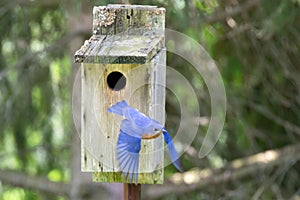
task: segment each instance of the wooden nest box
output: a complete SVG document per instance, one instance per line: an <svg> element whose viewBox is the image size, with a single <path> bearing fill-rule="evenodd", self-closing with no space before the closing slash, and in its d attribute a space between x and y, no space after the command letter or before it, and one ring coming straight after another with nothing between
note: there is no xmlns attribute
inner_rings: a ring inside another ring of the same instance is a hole
<svg viewBox="0 0 300 200"><path fill-rule="evenodd" d="M124 5L113 5L93 7L93 34L75 54L75 61L81 63L81 82L82 86L81 107L81 169L85 172L93 172L93 180L100 182L130 182L119 170L116 155L116 146L122 117L106 112L110 106L124 99L133 107L164 124L165 112L165 87L166 57L164 33L165 21L165 9L154 6ZM138 183L146 184L163 183L163 162L164 158L163 137L161 136L156 139L143 141L139 157L139 174Z"/></svg>

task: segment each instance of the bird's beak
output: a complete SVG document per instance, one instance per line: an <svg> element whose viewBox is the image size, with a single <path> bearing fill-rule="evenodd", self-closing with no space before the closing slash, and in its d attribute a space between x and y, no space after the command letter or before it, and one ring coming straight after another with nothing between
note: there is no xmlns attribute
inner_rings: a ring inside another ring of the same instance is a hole
<svg viewBox="0 0 300 200"><path fill-rule="evenodd" d="M142 135L142 139L154 139L158 137L162 134L162 130L159 130L154 133L156 134L149 134L145 133Z"/></svg>

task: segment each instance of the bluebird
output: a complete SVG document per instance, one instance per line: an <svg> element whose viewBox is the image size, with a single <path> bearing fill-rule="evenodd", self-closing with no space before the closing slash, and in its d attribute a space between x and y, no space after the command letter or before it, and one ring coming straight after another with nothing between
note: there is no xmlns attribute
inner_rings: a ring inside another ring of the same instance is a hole
<svg viewBox="0 0 300 200"><path fill-rule="evenodd" d="M182 173L183 169L179 160L179 157L174 145L172 139L165 128L157 121L151 118L140 112L140 111L129 106L125 100L124 101L119 102L108 108L108 112L109 112L123 116L124 120L123 118L121 125L117 143L117 157L119 165L120 171L124 172L124 176L127 177L129 174L129 180L132 181L133 175L135 183L137 183L138 177L138 170L139 154L141 147L141 139L154 139L163 134L165 143L166 143L169 153L170 158L174 166Z"/></svg>

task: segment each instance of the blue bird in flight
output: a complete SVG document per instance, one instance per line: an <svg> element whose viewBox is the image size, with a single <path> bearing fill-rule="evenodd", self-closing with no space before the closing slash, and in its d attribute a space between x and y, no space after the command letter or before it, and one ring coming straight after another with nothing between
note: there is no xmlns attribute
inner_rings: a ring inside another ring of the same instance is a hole
<svg viewBox="0 0 300 200"><path fill-rule="evenodd" d="M129 106L125 100L124 101L119 102L108 108L108 112L114 113L124 117L121 124L120 131L118 138L117 147L117 158L119 163L120 171L124 172L124 176L127 177L129 174L129 180L132 181L133 175L136 184L138 180L138 172L139 154L141 147L141 139L152 139L156 138L161 134L163 134L169 153L170 158L174 166L182 173L183 169L179 160L179 157L172 140L170 136L164 127L159 122L155 120L150 118L139 111Z"/></svg>

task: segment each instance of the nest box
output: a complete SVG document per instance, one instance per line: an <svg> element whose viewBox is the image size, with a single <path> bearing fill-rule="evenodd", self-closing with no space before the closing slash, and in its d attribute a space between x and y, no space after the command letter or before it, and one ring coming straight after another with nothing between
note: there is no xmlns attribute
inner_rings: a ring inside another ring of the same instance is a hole
<svg viewBox="0 0 300 200"><path fill-rule="evenodd" d="M164 32L165 23L165 9L154 6L124 5L110 5L106 6L93 7L93 34L75 54L75 61L81 63L81 81L82 87L81 98L81 169L85 172L93 172L93 180L100 182L129 182L119 170L116 155L116 146L122 117L106 112L110 106L124 99L132 106L163 124L165 116L165 84L166 58ZM141 149L139 157L139 168L138 183L163 183L163 161L164 157L163 142L163 136L153 140L142 141Z"/></svg>

